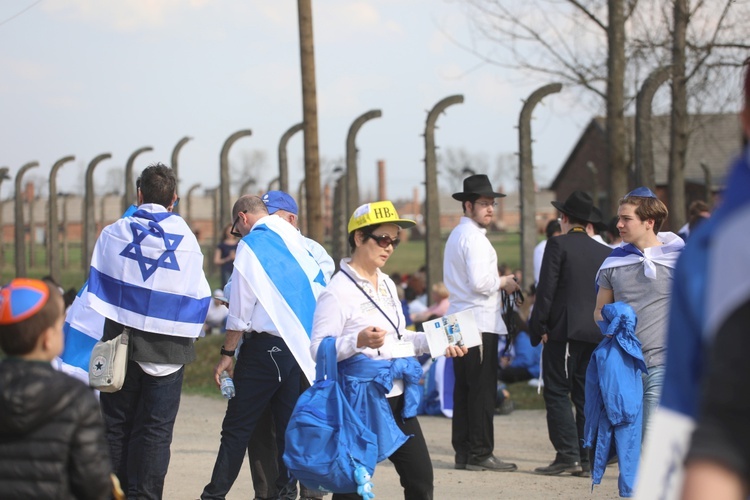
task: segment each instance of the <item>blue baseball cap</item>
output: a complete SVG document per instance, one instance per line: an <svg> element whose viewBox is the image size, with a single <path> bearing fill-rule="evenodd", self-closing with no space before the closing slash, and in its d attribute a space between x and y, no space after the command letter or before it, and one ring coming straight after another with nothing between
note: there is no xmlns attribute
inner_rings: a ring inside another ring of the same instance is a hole
<svg viewBox="0 0 750 500"><path fill-rule="evenodd" d="M268 192L262 196L262 200L267 207L269 214L273 214L279 210L284 210L298 216L298 206L294 199L287 193L282 191L275 190Z"/></svg>

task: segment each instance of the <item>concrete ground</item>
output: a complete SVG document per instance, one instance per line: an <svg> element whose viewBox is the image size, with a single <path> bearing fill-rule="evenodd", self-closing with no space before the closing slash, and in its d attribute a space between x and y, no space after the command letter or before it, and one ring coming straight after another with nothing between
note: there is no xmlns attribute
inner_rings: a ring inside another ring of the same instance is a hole
<svg viewBox="0 0 750 500"><path fill-rule="evenodd" d="M533 469L551 462L555 455L547 436L545 412L541 410L518 410L509 415L495 417L495 455L503 460L517 463L518 471L510 473L459 471L453 469L453 451L450 443L451 420L440 417L419 417L431 455L435 477L435 499L563 499L617 499L617 465L609 466L601 484L592 491L590 478L582 478L565 475L548 477L533 474ZM224 400L184 395L176 423L169 472L166 478L164 499L197 499L210 478L219 444L221 423L226 407ZM386 460L377 466L373 479L375 497L381 500L404 498L394 467ZM253 492L249 467L245 465L227 499L253 499Z"/></svg>

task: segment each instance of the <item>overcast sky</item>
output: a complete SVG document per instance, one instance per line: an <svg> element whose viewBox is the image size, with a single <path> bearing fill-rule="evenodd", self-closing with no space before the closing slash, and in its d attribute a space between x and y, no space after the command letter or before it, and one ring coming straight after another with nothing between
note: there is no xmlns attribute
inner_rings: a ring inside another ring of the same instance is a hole
<svg viewBox="0 0 750 500"><path fill-rule="evenodd" d="M4 0L0 5L0 166L8 166L12 177L27 161L38 160L41 166L25 175L42 182L57 159L72 154L77 161L61 168L58 183L61 191L82 190L83 170L92 158L107 151L114 155L95 170L95 185L104 187L110 170L123 167L132 151L147 145L155 149L138 157L136 173L155 160L169 164L172 149L182 136L192 136L179 157L182 195L196 182L209 189L219 184L219 152L227 136L240 129L252 129L252 136L238 140L229 155L233 171L239 171L245 158L257 151L265 152L265 168L258 174L261 187L278 175L277 148L282 133L302 119L297 4L295 0L41 0ZM386 161L389 199L408 198L424 179L424 130L427 113L441 98L462 93L466 102L452 106L439 119L436 140L441 149L463 149L494 164L497 157L518 152L517 122L523 99L545 82L484 63L450 39L471 44L470 25L458 0L316 0L313 5L320 152L324 172L345 155L346 134L354 118L372 109L382 109L383 117L365 123L358 135L360 185L363 199L375 195L375 162ZM595 110L579 108L574 90L566 89L548 97L535 110L533 126L536 179L547 184L561 167ZM303 177L303 139L299 133L288 144L290 184L295 190ZM514 191L515 172L506 172L502 181L507 191ZM1 195L5 199L12 195L12 182L4 182ZM233 178L234 192L244 180Z"/></svg>

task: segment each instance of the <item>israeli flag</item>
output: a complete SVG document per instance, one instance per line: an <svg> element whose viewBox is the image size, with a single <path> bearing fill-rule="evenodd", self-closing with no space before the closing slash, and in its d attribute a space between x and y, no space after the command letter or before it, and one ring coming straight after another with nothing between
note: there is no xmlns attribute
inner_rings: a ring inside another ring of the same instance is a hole
<svg viewBox="0 0 750 500"><path fill-rule="evenodd" d="M708 220L700 225L691 236L675 271L668 336L666 372L660 404L653 417L652 429L646 439L635 497L642 500L663 499L670 500L682 497L683 466L700 406L701 384L705 375L707 353L717 332L732 313L750 297L750 283L747 279L750 215L750 149L746 149L731 170L721 204Z"/></svg>
<svg viewBox="0 0 750 500"><path fill-rule="evenodd" d="M64 338L64 348L61 356L53 360L53 366L59 370L83 381L88 385L88 371L90 356L94 346L102 337L105 318L91 308L86 299L82 298L88 291L88 282L82 286L73 302L67 311L63 328ZM126 217L132 215L137 209L137 205L131 205L122 216Z"/></svg>
<svg viewBox="0 0 750 500"><path fill-rule="evenodd" d="M657 279L657 269L655 264L659 264L674 269L681 252L685 245L683 240L678 236L671 232L661 232L657 234L657 238L663 245L647 248L642 252L632 244L625 244L615 248L602 264L596 276L596 281L598 282L599 273L605 269L618 267L642 263L644 268L644 273L647 278L653 279Z"/></svg>
<svg viewBox="0 0 750 500"><path fill-rule="evenodd" d="M64 338L64 345L63 354L53 362L56 369L81 380L88 384L88 371L90 356L94 345L101 339L105 318L90 307L82 297L87 292L87 284L84 284L77 295L67 312L63 328Z"/></svg>
<svg viewBox="0 0 750 500"><path fill-rule="evenodd" d="M203 255L196 239L189 227L179 215L167 211L162 205L144 204L134 213L115 222L104 229L97 241L93 253L88 284L88 293L82 296L89 307L103 316L129 327L158 334L192 338L197 338L200 334L211 299L211 290L203 272Z"/></svg>
<svg viewBox="0 0 750 500"><path fill-rule="evenodd" d="M315 381L315 363L310 354L310 338L317 299L327 283L320 267L305 246L304 237L289 223L280 217L266 216L257 222L250 233L242 239L237 248L234 269L241 275L276 327L311 384Z"/></svg>

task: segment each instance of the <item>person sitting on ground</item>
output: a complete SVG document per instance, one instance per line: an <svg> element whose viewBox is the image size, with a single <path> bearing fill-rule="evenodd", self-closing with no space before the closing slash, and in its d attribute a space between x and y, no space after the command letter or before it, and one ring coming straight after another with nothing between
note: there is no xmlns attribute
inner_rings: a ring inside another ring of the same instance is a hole
<svg viewBox="0 0 750 500"><path fill-rule="evenodd" d="M411 314L411 318L414 323L418 323L445 316L450 304L448 291L443 282L437 282L431 288L431 297L433 304L424 311L420 313L415 313Z"/></svg>
<svg viewBox="0 0 750 500"><path fill-rule="evenodd" d="M228 306L228 302L225 300L220 300L225 298L223 290L219 288L215 290L209 307L204 325L204 331L205 335L209 335L213 333L215 329L218 329L219 333L224 333L225 329L226 319L229 313Z"/></svg>
<svg viewBox="0 0 750 500"><path fill-rule="evenodd" d="M96 399L91 390L79 381L54 369L50 362L63 351L63 300L58 288L40 280L16 278L0 290L0 348L9 357L0 363L0 492L3 499L75 498L80 499L109 499L112 489L110 464L103 422Z"/></svg>

